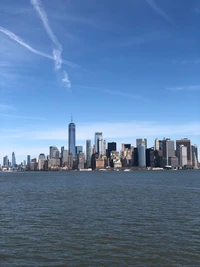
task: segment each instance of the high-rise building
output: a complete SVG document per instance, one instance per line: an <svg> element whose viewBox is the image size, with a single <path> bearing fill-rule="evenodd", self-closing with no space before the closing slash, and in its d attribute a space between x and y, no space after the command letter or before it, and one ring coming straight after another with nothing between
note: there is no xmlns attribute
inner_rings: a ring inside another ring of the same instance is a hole
<svg viewBox="0 0 200 267"><path fill-rule="evenodd" d="M174 157L175 156L174 145L174 141L168 138L166 140L165 138L162 142L163 146L163 167L169 165L169 159L170 157Z"/></svg>
<svg viewBox="0 0 200 267"><path fill-rule="evenodd" d="M198 162L198 146L196 145L192 145L191 150L192 148L192 166L196 168L197 168Z"/></svg>
<svg viewBox="0 0 200 267"><path fill-rule="evenodd" d="M76 153L75 149L76 145L76 127L74 123L73 124L73 119L71 119L71 123L68 126L68 146L69 154L70 152L73 156L74 158L76 155Z"/></svg>
<svg viewBox="0 0 200 267"><path fill-rule="evenodd" d="M90 168L91 167L91 163L92 151L91 144L91 140L86 140L86 164L87 168Z"/></svg>
<svg viewBox="0 0 200 267"><path fill-rule="evenodd" d="M76 145L75 150L76 155L78 155L78 154L83 152L83 146L77 146Z"/></svg>
<svg viewBox="0 0 200 267"><path fill-rule="evenodd" d="M182 145L186 147L187 147L187 163L188 165L192 165L192 159L191 144L191 140L190 140L187 138L182 138L184 139L176 140L176 152L178 156L179 154L179 149L180 145Z"/></svg>
<svg viewBox="0 0 200 267"><path fill-rule="evenodd" d="M103 154L106 155L106 148L107 144L105 139L103 142Z"/></svg>
<svg viewBox="0 0 200 267"><path fill-rule="evenodd" d="M82 152L81 151L78 155L78 169L84 169L85 161L85 154Z"/></svg>
<svg viewBox="0 0 200 267"><path fill-rule="evenodd" d="M44 159L45 161L45 154L43 153L41 153L38 158L38 161L40 159Z"/></svg>
<svg viewBox="0 0 200 267"><path fill-rule="evenodd" d="M64 145L63 147L62 145L61 150L61 158L63 158Z"/></svg>
<svg viewBox="0 0 200 267"><path fill-rule="evenodd" d="M102 150L102 139L100 136L98 139L97 150L97 151L101 157L102 153L103 155Z"/></svg>
<svg viewBox="0 0 200 267"><path fill-rule="evenodd" d="M147 139L136 139L136 147L138 147L140 145L145 145L145 149L147 149Z"/></svg>
<svg viewBox="0 0 200 267"><path fill-rule="evenodd" d="M49 151L50 159L55 158L59 159L58 158L60 157L60 153L58 148L55 146L50 146Z"/></svg>
<svg viewBox="0 0 200 267"><path fill-rule="evenodd" d="M12 168L14 168L16 164L16 159L15 154L16 153L12 152Z"/></svg>
<svg viewBox="0 0 200 267"><path fill-rule="evenodd" d="M139 148L135 147L132 153L132 162L134 167L137 167L139 163L138 160L138 149Z"/></svg>
<svg viewBox="0 0 200 267"><path fill-rule="evenodd" d="M146 167L155 167L155 151L153 146L152 148L146 149ZM156 151L158 151L157 149Z"/></svg>
<svg viewBox="0 0 200 267"><path fill-rule="evenodd" d="M141 144L137 146L138 150L138 166L141 167L146 167L146 151L145 144Z"/></svg>
<svg viewBox="0 0 200 267"><path fill-rule="evenodd" d="M180 145L178 151L179 149L179 153L178 157L179 161L179 165L182 167L186 165L187 165L187 147L183 145Z"/></svg>
<svg viewBox="0 0 200 267"><path fill-rule="evenodd" d="M116 142L108 142L107 146L107 150L106 154L107 158L110 158L110 155L112 151L117 151L117 146Z"/></svg>
<svg viewBox="0 0 200 267"><path fill-rule="evenodd" d="M23 165L25 168L26 164L26 160L23 161Z"/></svg>
<svg viewBox="0 0 200 267"><path fill-rule="evenodd" d="M94 136L95 144L95 149L97 153L98 151L98 139L101 138L102 138L103 141L103 137L102 132L95 132L95 138ZM102 152L102 147L101 150Z"/></svg>
<svg viewBox="0 0 200 267"><path fill-rule="evenodd" d="M155 147L154 145L155 151L157 151L159 150L159 141L156 137L155 142Z"/></svg>
<svg viewBox="0 0 200 267"><path fill-rule="evenodd" d="M5 156L3 159L3 166L5 167L9 167L9 163L8 156Z"/></svg>
<svg viewBox="0 0 200 267"><path fill-rule="evenodd" d="M29 167L31 160L31 156L29 155L27 155L27 164Z"/></svg>

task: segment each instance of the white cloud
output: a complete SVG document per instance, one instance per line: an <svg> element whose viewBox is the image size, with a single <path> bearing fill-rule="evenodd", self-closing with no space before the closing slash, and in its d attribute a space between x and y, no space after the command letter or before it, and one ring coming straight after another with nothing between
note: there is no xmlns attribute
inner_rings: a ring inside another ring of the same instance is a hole
<svg viewBox="0 0 200 267"><path fill-rule="evenodd" d="M166 88L168 89L166 90L173 91L196 91L200 90L200 85L188 85L190 86L175 87Z"/></svg>
<svg viewBox="0 0 200 267"><path fill-rule="evenodd" d="M67 88L71 88L71 83L69 79L68 75L66 71L64 71L64 78L62 79L62 83L66 85Z"/></svg>
<svg viewBox="0 0 200 267"><path fill-rule="evenodd" d="M155 12L164 18L169 22L173 24L175 23L173 21L170 17L170 16L165 13L153 0L146 0L148 4L152 7Z"/></svg>
<svg viewBox="0 0 200 267"><path fill-rule="evenodd" d="M1 104L0 102L0 111L14 110L16 109L16 108L10 105L5 104Z"/></svg>

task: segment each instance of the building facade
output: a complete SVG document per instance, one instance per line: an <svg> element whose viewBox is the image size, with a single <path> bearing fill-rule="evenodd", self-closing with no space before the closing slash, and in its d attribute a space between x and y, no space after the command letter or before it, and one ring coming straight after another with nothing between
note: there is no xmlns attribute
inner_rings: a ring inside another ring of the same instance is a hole
<svg viewBox="0 0 200 267"><path fill-rule="evenodd" d="M92 153L91 140L86 140L86 167L89 168L91 167L91 159Z"/></svg>
<svg viewBox="0 0 200 267"><path fill-rule="evenodd" d="M70 152L73 156L74 158L76 155L76 150L75 152L76 142L76 127L74 123L72 121L68 126L68 146L69 154Z"/></svg>
<svg viewBox="0 0 200 267"><path fill-rule="evenodd" d="M95 152L98 152L98 140L99 138L103 139L103 135L102 132L95 132L95 134L94 138L95 144L94 143L95 147ZM101 150L102 152L102 147Z"/></svg>
<svg viewBox="0 0 200 267"><path fill-rule="evenodd" d="M146 149L145 144L141 144L137 146L138 150L138 166L141 167L146 167Z"/></svg>
<svg viewBox="0 0 200 267"><path fill-rule="evenodd" d="M174 140L172 140L168 138L166 139L165 139L162 141L163 149L162 148L163 154L163 167L166 166L170 165L169 164L169 159L170 157L174 157L175 155L174 144Z"/></svg>
<svg viewBox="0 0 200 267"><path fill-rule="evenodd" d="M192 159L191 144L191 140L186 138L182 138L184 139L176 140L176 152L178 156L179 154L179 149L180 145L182 145L186 147L187 147L187 163L188 165L192 165Z"/></svg>
<svg viewBox="0 0 200 267"><path fill-rule="evenodd" d="M12 152L12 168L14 168L16 164L16 159L15 154L16 153Z"/></svg>

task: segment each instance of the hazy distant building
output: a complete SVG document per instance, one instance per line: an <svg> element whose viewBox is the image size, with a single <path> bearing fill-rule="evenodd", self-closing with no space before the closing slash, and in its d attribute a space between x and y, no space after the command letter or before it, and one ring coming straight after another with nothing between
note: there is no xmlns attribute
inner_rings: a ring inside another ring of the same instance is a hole
<svg viewBox="0 0 200 267"><path fill-rule="evenodd" d="M46 162L45 158L40 158L38 161L38 169L39 171L44 170L45 160Z"/></svg>
<svg viewBox="0 0 200 267"><path fill-rule="evenodd" d="M92 151L91 144L91 140L86 140L86 167L89 168L91 167L91 161Z"/></svg>
<svg viewBox="0 0 200 267"><path fill-rule="evenodd" d="M43 159L45 160L46 158L44 153L41 153L38 158L38 160Z"/></svg>
<svg viewBox="0 0 200 267"><path fill-rule="evenodd" d="M74 122L73 124L73 120L71 120L71 122L68 127L68 148L70 154L71 152L74 158L76 155L75 146L76 148L76 128Z"/></svg>
<svg viewBox="0 0 200 267"><path fill-rule="evenodd" d="M141 144L137 146L138 150L138 166L141 167L146 167L146 149L145 144Z"/></svg>
<svg viewBox="0 0 200 267"><path fill-rule="evenodd" d="M9 163L8 156L5 156L3 159L3 166L5 167L9 167Z"/></svg>
<svg viewBox="0 0 200 267"><path fill-rule="evenodd" d="M76 145L75 150L76 155L78 155L78 154L83 152L83 146L77 146Z"/></svg>
<svg viewBox="0 0 200 267"><path fill-rule="evenodd" d="M166 140L165 138L162 142L163 146L163 167L169 165L169 159L170 157L174 157L175 156L174 145L174 141L168 138Z"/></svg>
<svg viewBox="0 0 200 267"><path fill-rule="evenodd" d="M138 147L140 145L145 145L145 149L147 149L147 139L136 139L136 147Z"/></svg>
<svg viewBox="0 0 200 267"><path fill-rule="evenodd" d="M97 151L99 154L99 156L102 156L103 152L102 154L102 139L100 136L98 139L97 147Z"/></svg>
<svg viewBox="0 0 200 267"><path fill-rule="evenodd" d="M103 141L103 137L102 132L95 132L94 141L95 139L95 149L97 153L98 151L98 140L100 137ZM102 152L102 147L101 150Z"/></svg>
<svg viewBox="0 0 200 267"><path fill-rule="evenodd" d="M191 141L189 139L185 138L178 140L176 140L176 152L178 156L179 154L179 149L180 145L182 145L186 147L187 147L187 163L188 165L192 165L192 158L191 145Z"/></svg>
<svg viewBox="0 0 200 267"><path fill-rule="evenodd" d="M107 150L106 155L109 159L110 157L110 155L112 151L116 151L117 150L117 146L116 142L108 142L107 146Z"/></svg>
<svg viewBox="0 0 200 267"><path fill-rule="evenodd" d="M23 161L23 165L25 168L26 164L26 160Z"/></svg>
<svg viewBox="0 0 200 267"><path fill-rule="evenodd" d="M31 159L30 155L27 155L27 164L29 167L31 160Z"/></svg>
<svg viewBox="0 0 200 267"><path fill-rule="evenodd" d="M60 153L58 148L55 146L50 146L49 151L49 153L50 159L54 158L58 158L57 159L60 157Z"/></svg>
<svg viewBox="0 0 200 267"><path fill-rule="evenodd" d="M61 150L61 158L63 158L64 145L63 147L62 145Z"/></svg>
<svg viewBox="0 0 200 267"><path fill-rule="evenodd" d="M178 157L179 161L179 165L182 167L186 165L187 165L187 147L183 145L180 145L178 151L179 149L179 153Z"/></svg>
<svg viewBox="0 0 200 267"><path fill-rule="evenodd" d="M156 137L155 142L155 146L154 144L155 151L158 151L159 149L159 141Z"/></svg>
<svg viewBox="0 0 200 267"><path fill-rule="evenodd" d="M197 168L198 162L198 146L196 145L192 145L191 149L192 151L192 166L196 168Z"/></svg>
<svg viewBox="0 0 200 267"><path fill-rule="evenodd" d="M107 144L105 139L103 142L103 154L106 155L106 148Z"/></svg>
<svg viewBox="0 0 200 267"><path fill-rule="evenodd" d="M155 152L153 146L152 148L146 149L146 167L155 167ZM157 149L156 151L158 151Z"/></svg>
<svg viewBox="0 0 200 267"><path fill-rule="evenodd" d="M14 168L16 164L16 159L15 154L16 153L12 152L12 168Z"/></svg>

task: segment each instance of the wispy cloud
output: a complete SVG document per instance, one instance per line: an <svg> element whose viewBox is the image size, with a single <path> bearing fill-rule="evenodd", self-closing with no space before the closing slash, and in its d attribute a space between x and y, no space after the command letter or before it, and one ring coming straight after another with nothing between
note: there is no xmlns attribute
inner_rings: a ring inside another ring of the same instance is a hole
<svg viewBox="0 0 200 267"><path fill-rule="evenodd" d="M23 41L23 39L22 39L12 32L8 30L7 29L0 26L0 32L1 32L8 36L8 37L21 45L26 48L33 53L44 57L47 58L54 60L55 60L54 56L40 51L35 49L28 44ZM63 60L62 59L62 63L71 67L76 68L79 66L69 61Z"/></svg>
<svg viewBox="0 0 200 267"><path fill-rule="evenodd" d="M190 85L188 86L174 87L167 88L167 90L172 91L196 91L200 90L200 85Z"/></svg>
<svg viewBox="0 0 200 267"><path fill-rule="evenodd" d="M141 100L145 100L145 98L143 96L135 94L124 93L124 92L108 89L98 88L87 86L80 86L82 85L78 86L78 85L75 87L79 88L88 89L88 90L101 92L106 94L115 95L120 97L132 99L137 100L135 99Z"/></svg>
<svg viewBox="0 0 200 267"><path fill-rule="evenodd" d="M10 119L8 118L12 119L16 119L31 120L42 120L42 121L46 119L42 117L38 117L24 116L17 115L5 114L3 113L1 114L0 115L1 118L5 118Z"/></svg>
<svg viewBox="0 0 200 267"><path fill-rule="evenodd" d="M0 111L11 110L15 110L16 108L10 105L5 104L1 104L0 102Z"/></svg>
<svg viewBox="0 0 200 267"><path fill-rule="evenodd" d="M69 79L68 75L66 71L64 71L64 78L62 80L63 84L65 84L67 88L71 88L71 83Z"/></svg>
<svg viewBox="0 0 200 267"><path fill-rule="evenodd" d="M55 67L56 69L60 69L62 64L62 60L61 55L62 51L62 47L61 45L57 39L50 26L48 18L46 13L42 5L40 0L32 0L30 1L33 6L38 14L48 35L52 41L56 48L53 49L53 55L55 62Z"/></svg>
<svg viewBox="0 0 200 267"><path fill-rule="evenodd" d="M171 23L174 24L174 22L171 17L164 12L153 0L146 0L147 2L153 9L157 14L161 16L166 20Z"/></svg>

